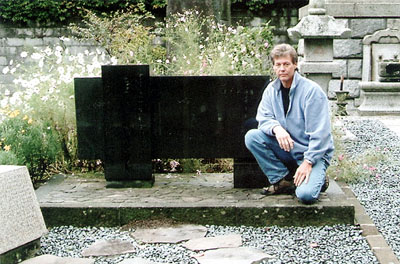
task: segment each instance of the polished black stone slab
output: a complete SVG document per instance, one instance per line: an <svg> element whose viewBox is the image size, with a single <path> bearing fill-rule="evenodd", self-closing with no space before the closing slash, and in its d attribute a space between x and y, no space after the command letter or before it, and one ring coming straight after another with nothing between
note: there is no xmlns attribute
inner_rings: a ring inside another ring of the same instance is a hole
<svg viewBox="0 0 400 264"><path fill-rule="evenodd" d="M80 159L94 160L97 159L104 159L104 140L103 118L104 107L102 78L74 78L75 100L76 110L78 149L78 155Z"/></svg>
<svg viewBox="0 0 400 264"><path fill-rule="evenodd" d="M157 158L235 158L235 187L259 187L264 185L264 178L253 158L244 145L244 135L250 129L257 126L255 119L256 110L264 88L269 78L264 76L149 76L148 66L123 65L125 66L102 66L102 78L77 78L75 82L78 136L78 145L80 158L96 158L103 159L105 166L105 176L108 181L153 181L151 160Z"/></svg>

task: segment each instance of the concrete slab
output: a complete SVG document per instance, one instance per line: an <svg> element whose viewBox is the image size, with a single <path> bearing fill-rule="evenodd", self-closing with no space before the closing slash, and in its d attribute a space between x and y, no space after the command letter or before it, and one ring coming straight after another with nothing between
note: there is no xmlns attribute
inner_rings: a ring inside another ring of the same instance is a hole
<svg viewBox="0 0 400 264"><path fill-rule="evenodd" d="M170 218L178 222L205 225L209 224L238 226L242 225L257 226L275 225L284 226L301 225L305 222L309 225L344 224L354 224L354 207L347 202L342 191L335 181L331 180L327 192L321 194L319 202L312 205L304 205L291 195L266 196L260 195L260 189L247 189L233 188L233 175L229 173L205 173L200 175L192 174L156 174L154 188L122 188L116 189L106 188L107 183L103 177L83 177L75 175L64 175L55 177L55 183L51 180L36 191L42 212L46 222L47 226L71 225L78 226L119 226L138 220Z"/></svg>
<svg viewBox="0 0 400 264"><path fill-rule="evenodd" d="M181 245L193 251L201 251L213 249L226 248L236 248L241 246L242 244L242 239L241 235L234 234L232 235L228 235L212 237L207 237L195 239L191 239Z"/></svg>
<svg viewBox="0 0 400 264"><path fill-rule="evenodd" d="M242 247L237 248L229 248L213 250L207 251L202 254L195 257L200 264L244 264L259 263L263 260L270 259L274 257L268 254L267 254L261 250L250 248Z"/></svg>
<svg viewBox="0 0 400 264"><path fill-rule="evenodd" d="M130 235L134 238L145 243L177 243L188 240L193 239L200 238L205 236L207 232L207 228L203 226L195 225L177 225L179 226L169 227L147 228L138 228Z"/></svg>
<svg viewBox="0 0 400 264"><path fill-rule="evenodd" d="M90 246L81 252L83 257L96 256L109 256L135 252L135 248L130 242L126 241L122 241L118 239L114 240L101 240L97 241Z"/></svg>

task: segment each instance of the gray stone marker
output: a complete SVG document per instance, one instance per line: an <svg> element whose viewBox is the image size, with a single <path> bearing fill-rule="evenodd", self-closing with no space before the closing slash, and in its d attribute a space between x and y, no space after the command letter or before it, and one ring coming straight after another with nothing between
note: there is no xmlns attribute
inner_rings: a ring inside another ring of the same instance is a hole
<svg viewBox="0 0 400 264"><path fill-rule="evenodd" d="M150 228L138 229L130 235L135 238L145 243L177 243L188 240L198 238L204 237L206 235L207 229L206 227L197 225L181 225L174 227L170 227Z"/></svg>
<svg viewBox="0 0 400 264"><path fill-rule="evenodd" d="M101 240L97 241L86 249L82 251L82 255L83 257L94 256L107 256L116 255L135 252L135 248L130 242L117 239L115 240Z"/></svg>
<svg viewBox="0 0 400 264"><path fill-rule="evenodd" d="M11 166L5 165L0 167L0 191L1 195L0 206L0 210L1 214L0 219L0 264L15 263L19 260L24 260L32 254L40 247L40 237L47 232L45 224L34 190L27 168L24 166Z"/></svg>

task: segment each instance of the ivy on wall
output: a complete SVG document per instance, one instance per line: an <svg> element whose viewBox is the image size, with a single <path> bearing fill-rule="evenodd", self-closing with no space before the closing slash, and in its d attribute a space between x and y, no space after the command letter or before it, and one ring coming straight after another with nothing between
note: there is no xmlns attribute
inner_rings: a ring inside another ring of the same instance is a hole
<svg viewBox="0 0 400 264"><path fill-rule="evenodd" d="M41 24L39 25L62 23L67 21L73 18L80 17L84 14L83 9L87 9L93 11L101 13L107 11L120 10L141 2L145 3L149 7L153 9L162 8L167 5L167 0L76 0L72 1L64 0L14 0L12 1L0 1L0 17L3 21L16 23L24 25Z"/></svg>

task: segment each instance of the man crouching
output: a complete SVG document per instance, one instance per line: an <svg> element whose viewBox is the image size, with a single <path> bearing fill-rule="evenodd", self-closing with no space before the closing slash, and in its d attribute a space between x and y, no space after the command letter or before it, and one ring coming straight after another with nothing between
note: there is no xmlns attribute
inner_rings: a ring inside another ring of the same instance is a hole
<svg viewBox="0 0 400 264"><path fill-rule="evenodd" d="M248 131L245 137L246 146L254 156L263 172L267 177L271 185L261 192L266 195L295 192L300 201L304 203L313 203L318 199L320 192L325 190L329 182L326 178L326 170L332 157L334 149L330 121L328 102L327 96L318 84L302 76L296 71L298 57L294 48L287 44L278 44L271 52L271 57L273 64L273 68L278 78L269 84L264 91L257 113L258 128Z"/></svg>

